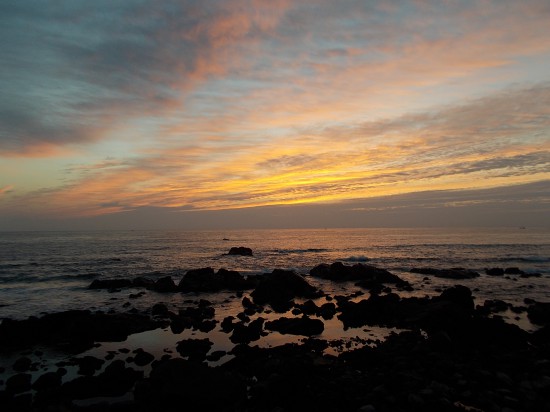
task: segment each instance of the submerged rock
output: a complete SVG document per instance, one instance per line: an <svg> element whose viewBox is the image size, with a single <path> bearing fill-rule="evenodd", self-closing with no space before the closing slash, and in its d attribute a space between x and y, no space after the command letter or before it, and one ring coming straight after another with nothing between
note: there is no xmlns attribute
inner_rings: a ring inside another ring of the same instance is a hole
<svg viewBox="0 0 550 412"><path fill-rule="evenodd" d="M475 271L461 268L442 269L428 268L413 268L409 271L412 273L416 273L420 274L431 275L439 278L458 279L472 279L480 276L480 274Z"/></svg>
<svg viewBox="0 0 550 412"><path fill-rule="evenodd" d="M320 335L324 330L324 325L322 321L318 319L312 319L306 316L293 318L282 317L274 321L266 322L265 327L270 330L277 331L282 334L287 334L307 336Z"/></svg>

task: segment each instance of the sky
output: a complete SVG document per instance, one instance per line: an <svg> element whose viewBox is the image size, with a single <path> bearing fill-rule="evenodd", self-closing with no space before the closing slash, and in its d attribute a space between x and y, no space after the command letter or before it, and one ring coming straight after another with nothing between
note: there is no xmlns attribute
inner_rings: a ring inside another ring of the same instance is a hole
<svg viewBox="0 0 550 412"><path fill-rule="evenodd" d="M3 1L0 7L0 230L186 228L437 226L550 226L550 4L547 0L411 1L170 0L162 1L129 0Z"/></svg>

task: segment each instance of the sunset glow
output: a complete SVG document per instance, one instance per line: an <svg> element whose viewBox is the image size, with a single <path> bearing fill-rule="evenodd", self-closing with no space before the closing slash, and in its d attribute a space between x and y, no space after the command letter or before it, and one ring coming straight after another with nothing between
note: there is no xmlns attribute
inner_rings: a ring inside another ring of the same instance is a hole
<svg viewBox="0 0 550 412"><path fill-rule="evenodd" d="M174 1L155 2L126 0L114 2L75 1L70 4L6 1L0 5L1 64L0 75L0 228L11 228L28 219L67 219L128 213L143 207L185 211L228 210L263 206L336 203L430 191L456 192L455 206L464 205L474 200L460 198L459 191L515 187L536 183L547 189L535 201L547 212L550 201L550 4L547 0L430 2L426 1Z"/></svg>

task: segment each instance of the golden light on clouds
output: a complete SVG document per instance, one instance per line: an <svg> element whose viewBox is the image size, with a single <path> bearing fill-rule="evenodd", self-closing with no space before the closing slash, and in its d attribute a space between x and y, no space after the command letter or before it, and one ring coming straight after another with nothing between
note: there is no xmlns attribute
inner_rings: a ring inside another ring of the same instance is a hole
<svg viewBox="0 0 550 412"><path fill-rule="evenodd" d="M97 216L150 207L189 210L214 210L277 205L329 203L428 191L481 190L550 180L550 43L547 26L550 10L546 1L462 3L314 2L229 1L200 4L172 1L144 5L128 0L99 12L79 13L87 4L77 1L72 12L53 7L48 13L34 12L26 5L0 6L0 22L13 41L0 46L12 58L6 67L0 111L0 212L13 217ZM20 19L29 20L26 33L15 23ZM64 13L81 16L77 26Z"/></svg>

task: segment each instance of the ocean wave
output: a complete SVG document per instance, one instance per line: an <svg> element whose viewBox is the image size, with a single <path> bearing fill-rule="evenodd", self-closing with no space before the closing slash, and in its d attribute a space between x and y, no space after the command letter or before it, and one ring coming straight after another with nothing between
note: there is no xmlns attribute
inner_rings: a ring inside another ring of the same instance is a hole
<svg viewBox="0 0 550 412"><path fill-rule="evenodd" d="M0 276L0 283L6 284L23 282L24 283L49 282L58 281L70 281L87 280L96 278L102 275L98 273L87 273L85 274L75 274L49 275L23 274L12 275L6 276Z"/></svg>
<svg viewBox="0 0 550 412"><path fill-rule="evenodd" d="M281 254L298 254L313 253L317 253L328 252L329 250L330 249L320 248L308 248L306 249L276 249L275 248L274 253Z"/></svg>
<svg viewBox="0 0 550 412"><path fill-rule="evenodd" d="M341 259L341 261L346 262L366 262L370 260L367 256L361 255L357 256L350 256L346 258Z"/></svg>
<svg viewBox="0 0 550 412"><path fill-rule="evenodd" d="M550 262L550 257L534 256L528 256L516 257L512 256L510 257L503 257L498 259L498 261L503 262L517 262L538 263L546 263Z"/></svg>

